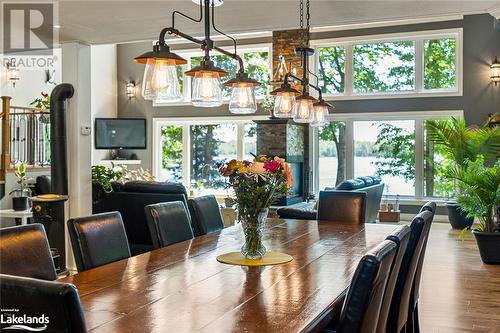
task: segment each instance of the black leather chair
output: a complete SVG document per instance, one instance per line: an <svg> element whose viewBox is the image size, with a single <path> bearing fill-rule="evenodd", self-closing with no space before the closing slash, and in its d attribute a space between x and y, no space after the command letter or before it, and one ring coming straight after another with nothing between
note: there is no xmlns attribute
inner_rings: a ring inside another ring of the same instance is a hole
<svg viewBox="0 0 500 333"><path fill-rule="evenodd" d="M365 332L375 332L377 327L379 315L381 308L384 294L391 269L392 264L396 255L397 244L390 240L385 240L365 254L358 264L346 296L340 315L338 322L333 322L328 325L324 332L348 333Z"/></svg>
<svg viewBox="0 0 500 333"><path fill-rule="evenodd" d="M190 239L194 238L190 220L184 205L180 200L176 202L169 202L150 205L145 207L145 212L147 221L154 247L159 248Z"/></svg>
<svg viewBox="0 0 500 333"><path fill-rule="evenodd" d="M425 213L424 220L424 242L419 258L415 277L413 283L408 316L407 333L416 332L420 332L418 311L419 291L421 277L427 244L429 236L430 230L431 225L436 211L436 203L432 202L428 202L421 208L420 213L427 211L431 212L431 215Z"/></svg>
<svg viewBox="0 0 500 333"><path fill-rule="evenodd" d="M409 242L401 265L393 295L387 322L387 328L386 332L391 333L399 333L403 330L406 330L408 320L409 320L408 314L412 295L412 289L418 266L419 259L425 240L426 220L431 219L433 212L425 211L416 216L413 220L410 226L411 230Z"/></svg>
<svg viewBox="0 0 500 333"><path fill-rule="evenodd" d="M23 277L0 274L0 303L2 309L19 309L19 312L11 313L17 317L25 316L39 318L43 315L48 322L36 324L25 324L31 328L38 328L44 332L63 333L82 333L87 332L85 321L78 293L74 285L66 283L55 282ZM2 327L6 332L8 324L3 324ZM4 311L1 315L6 316L8 312ZM46 324L46 329L42 329Z"/></svg>
<svg viewBox="0 0 500 333"><path fill-rule="evenodd" d="M121 216L119 212L112 212L71 219L67 223L76 264L79 272L123 259L131 256L127 238Z"/></svg>
<svg viewBox="0 0 500 333"><path fill-rule="evenodd" d="M366 193L362 192L340 191L320 191L318 205L318 210L317 219L320 220L343 221L350 222L357 224L361 224L365 222L366 200Z"/></svg>
<svg viewBox="0 0 500 333"><path fill-rule="evenodd" d="M407 248L410 236L411 230L408 225L400 225L385 239L395 242L397 246L397 252L392 265L391 270L383 300L376 332L379 333L385 333L386 331L387 321L394 290L403 258Z"/></svg>
<svg viewBox="0 0 500 333"><path fill-rule="evenodd" d="M18 276L34 278L52 281L57 279L57 276L46 234L44 227L40 224L31 224L27 225L10 227L0 229L0 273Z"/></svg>
<svg viewBox="0 0 500 333"><path fill-rule="evenodd" d="M192 225L195 236L205 235L205 234L218 231L224 228L223 220L220 211L215 195L207 195L190 199L188 202L189 209L192 220Z"/></svg>

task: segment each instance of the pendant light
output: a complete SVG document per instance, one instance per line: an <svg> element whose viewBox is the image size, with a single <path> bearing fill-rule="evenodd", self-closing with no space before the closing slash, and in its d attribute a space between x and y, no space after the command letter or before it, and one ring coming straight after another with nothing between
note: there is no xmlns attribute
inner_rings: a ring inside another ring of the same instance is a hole
<svg viewBox="0 0 500 333"><path fill-rule="evenodd" d="M313 104L313 119L311 123L311 126L315 127L319 127L327 125L329 122L328 118L329 110L335 109L334 108L334 107L322 99L320 93L320 96L319 101Z"/></svg>
<svg viewBox="0 0 500 333"><path fill-rule="evenodd" d="M223 0L199 0L200 10L200 17L196 19L177 11L172 12L172 27L162 29L158 42L154 47L152 52L147 52L135 59L136 62L146 64L143 82L142 97L148 100L161 99L180 99L179 85L175 66L187 64L186 60L171 51L164 41L167 34L183 38L199 45L204 52L204 56L200 65L189 70L185 74L190 77L192 86L191 99L193 105L199 107L216 107L222 105L223 99L221 80L229 74L223 69L216 67L210 57L210 52L214 50L231 58L239 63L239 71L236 77L223 84L232 88L231 99L229 108L231 112L236 114L253 113L257 110L255 95L255 87L259 85L257 81L249 78L244 70L243 61L236 51L237 44L235 39L218 30L214 24L215 14L214 7L222 5ZM180 31L175 28L175 18L176 14L198 23L203 21L205 34L204 39L200 40ZM210 37L211 29L232 40L234 47L234 54L215 46Z"/></svg>
<svg viewBox="0 0 500 333"><path fill-rule="evenodd" d="M271 95L276 96L275 101L273 112L274 116L278 118L293 118L295 114L295 110L296 96L300 95L300 92L293 88L291 86L288 82L284 82L281 86L270 93Z"/></svg>
<svg viewBox="0 0 500 333"><path fill-rule="evenodd" d="M313 97L306 94L297 97L296 102L294 106L294 111L293 120L298 123L310 123L313 121L314 113L314 108L313 104L317 101Z"/></svg>

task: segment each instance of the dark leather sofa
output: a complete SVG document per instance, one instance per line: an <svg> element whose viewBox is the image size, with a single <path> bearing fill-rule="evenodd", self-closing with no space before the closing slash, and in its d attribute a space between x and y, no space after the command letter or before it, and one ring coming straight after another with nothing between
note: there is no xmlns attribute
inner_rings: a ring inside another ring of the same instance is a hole
<svg viewBox="0 0 500 333"><path fill-rule="evenodd" d="M338 190L347 191L366 192L366 209L365 222L376 222L384 187L380 177L376 176L364 176L353 179L345 180L336 187L326 187L324 191L333 191ZM280 218L316 220L317 215L314 203L309 203L303 202L296 204L280 208L276 211Z"/></svg>
<svg viewBox="0 0 500 333"><path fill-rule="evenodd" d="M185 205L187 212L188 210L187 199L188 195L184 185L177 183L169 183L133 181L123 184L113 183L113 191L109 193L104 192L99 184L93 183L93 214L115 211L120 212L123 220L129 243L132 255L143 253L154 249L153 243L146 219L144 207L148 205L165 202L180 201Z"/></svg>

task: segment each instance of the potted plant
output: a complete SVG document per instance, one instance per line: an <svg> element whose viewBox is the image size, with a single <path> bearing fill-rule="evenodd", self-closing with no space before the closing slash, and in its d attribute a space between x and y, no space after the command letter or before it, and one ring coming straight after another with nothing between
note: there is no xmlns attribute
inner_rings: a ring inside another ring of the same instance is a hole
<svg viewBox="0 0 500 333"><path fill-rule="evenodd" d="M20 163L17 168L15 172L17 179L17 187L12 190L9 194L12 195L13 193L12 204L13 210L18 211L23 211L29 209L29 197L31 194L31 190L29 182L32 179L26 176L26 166L24 163Z"/></svg>
<svg viewBox="0 0 500 333"><path fill-rule="evenodd" d="M484 156L485 161L494 161L496 157L500 154L500 128L491 128L486 126L482 127L467 127L464 118L452 118L448 120L433 120L427 121L426 128L429 139L435 144L441 145L447 158L454 162L452 168L463 166L466 160L475 161L480 154ZM456 201L449 201L446 203L450 223L454 229L463 229L471 226L473 222L473 218L468 215ZM460 190L459 182L455 180L455 197L459 194ZM448 176L447 179L453 179Z"/></svg>
<svg viewBox="0 0 500 333"><path fill-rule="evenodd" d="M449 176L458 181L461 190L457 197L458 202L467 212L470 217L480 220L476 228L472 231L476 239L482 261L488 264L500 264L500 227L497 213L500 205L500 161L498 161L492 166L485 166L484 159L480 154L475 161L466 160L464 166L457 166L449 171Z"/></svg>

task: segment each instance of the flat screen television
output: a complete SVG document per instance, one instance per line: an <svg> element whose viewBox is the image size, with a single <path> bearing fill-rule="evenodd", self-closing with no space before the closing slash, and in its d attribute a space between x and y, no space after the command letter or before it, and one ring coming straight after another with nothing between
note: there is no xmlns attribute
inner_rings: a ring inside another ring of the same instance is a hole
<svg viewBox="0 0 500 333"><path fill-rule="evenodd" d="M95 149L146 149L146 120L137 118L95 118Z"/></svg>

